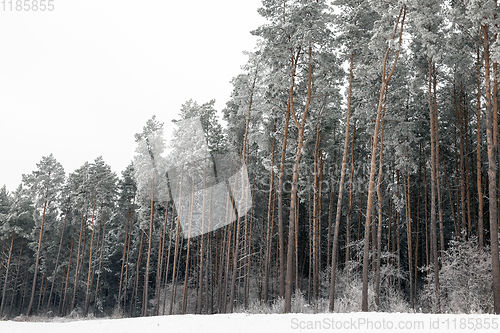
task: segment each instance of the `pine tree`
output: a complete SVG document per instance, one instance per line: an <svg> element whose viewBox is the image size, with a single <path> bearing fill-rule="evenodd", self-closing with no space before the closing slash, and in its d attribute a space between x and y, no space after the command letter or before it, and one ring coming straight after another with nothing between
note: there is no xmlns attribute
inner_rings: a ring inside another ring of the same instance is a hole
<svg viewBox="0 0 500 333"><path fill-rule="evenodd" d="M166 196L166 181L163 177L165 170L165 164L162 156L165 146L163 135L163 124L157 121L154 116L144 125L143 132L135 135L138 146L136 150L137 154L134 159L134 163L135 177L138 185L139 199L146 208L148 206L143 202L149 197L149 219L148 248L144 283L142 309L142 316L147 316L149 285L149 273L152 249L154 220L154 211L155 201L165 200ZM160 284L160 281L155 282Z"/></svg>
<svg viewBox="0 0 500 333"><path fill-rule="evenodd" d="M34 297L36 289L38 271L43 238L43 232L46 217L53 217L54 205L60 193L63 181L65 176L63 166L51 155L44 157L37 165L37 170L28 175L23 175L23 183L27 190L34 200L37 208L37 212L36 221L40 221L40 225L37 248L35 266L31 295L26 315L30 315L32 309Z"/></svg>

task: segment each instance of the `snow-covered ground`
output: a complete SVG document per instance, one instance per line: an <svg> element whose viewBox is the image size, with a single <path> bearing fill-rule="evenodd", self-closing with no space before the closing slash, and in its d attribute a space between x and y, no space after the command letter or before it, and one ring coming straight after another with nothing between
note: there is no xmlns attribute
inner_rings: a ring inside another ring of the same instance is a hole
<svg viewBox="0 0 500 333"><path fill-rule="evenodd" d="M386 313L333 313L331 314L230 314L208 315L181 315L135 318L121 319L104 319L73 321L65 321L61 319L55 319L49 322L13 321L0 321L0 333L86 333L95 332L140 333L145 332L149 333L194 332L241 332L245 333L286 332L374 332L469 332L500 332L500 315L471 315Z"/></svg>

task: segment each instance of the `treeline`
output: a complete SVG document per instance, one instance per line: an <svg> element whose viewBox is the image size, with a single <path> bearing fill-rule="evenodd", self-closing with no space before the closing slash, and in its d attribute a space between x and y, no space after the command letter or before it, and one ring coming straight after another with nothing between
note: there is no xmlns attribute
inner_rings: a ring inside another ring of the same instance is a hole
<svg viewBox="0 0 500 333"><path fill-rule="evenodd" d="M5 319L21 314L81 314L137 316L182 313L221 313L271 306L285 312L296 311L300 298L317 311L383 311L420 309L430 312L500 312L498 132L499 5L494 1L334 1L265 1L258 11L268 22L252 32L261 39L233 83L233 94L222 111L225 127L219 122L213 101L201 104L188 100L179 112L179 121L199 117L206 142L193 142L196 126L185 126L175 131L171 142L164 142L163 125L153 117L136 137L137 147L134 161L118 177L100 157L67 175L52 154L43 158L31 175L23 175L22 183L15 192L0 191L0 312ZM210 197L209 210L205 206L207 189L218 184L234 184L221 177L235 159L248 175L241 185L251 189L243 201L252 207L243 207L235 195ZM207 224L215 216L225 216L219 226L195 236L190 224L196 217ZM180 174L194 172L176 190L191 189L192 199L176 194L172 167ZM193 156L209 162L207 167L193 168ZM202 188L203 200L196 201L194 188ZM167 145L172 153L163 158Z"/></svg>

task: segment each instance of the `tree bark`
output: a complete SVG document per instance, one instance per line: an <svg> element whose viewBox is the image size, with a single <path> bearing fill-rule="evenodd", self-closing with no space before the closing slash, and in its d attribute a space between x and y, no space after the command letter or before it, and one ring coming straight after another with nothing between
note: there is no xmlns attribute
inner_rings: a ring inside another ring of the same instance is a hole
<svg viewBox="0 0 500 333"><path fill-rule="evenodd" d="M383 199L381 189L382 184L383 164L384 135L385 113L385 106L384 108L381 123L381 132L379 160L379 166L377 188L378 214L378 222L376 243L377 257L376 255L375 294L375 303L378 309L380 306L380 277L381 255L382 222L383 215L382 212L382 207Z"/></svg>
<svg viewBox="0 0 500 333"><path fill-rule="evenodd" d="M430 225L431 253L434 272L435 312L440 313L439 279L439 265L437 251L436 214L436 172L437 174L436 165L436 143L437 139L436 130L437 132L435 119L436 115L433 105L432 96L432 61L429 57L428 61L429 75L429 97L430 119L431 143L431 203L431 216Z"/></svg>
<svg viewBox="0 0 500 333"><path fill-rule="evenodd" d="M390 49L388 46L383 61L382 81L380 91L375 128L372 138L373 139L369 181L367 204L364 241L363 268L363 279L362 302L362 311L364 312L368 311L368 276L369 254L369 236L373 206L373 197L375 178L377 147L378 149L378 137L386 88L395 70L395 69L399 55L399 47L394 60L391 71L386 76L386 67ZM392 38L394 41L400 22L401 24L399 38L399 46L401 46L404 23L406 12L406 5L402 5L395 27Z"/></svg>
<svg viewBox="0 0 500 333"><path fill-rule="evenodd" d="M288 314L291 310L291 301L293 286L293 282L294 268L298 268L298 262L295 263L296 267L293 266L294 258L294 251L297 251L294 246L297 241L297 237L298 229L296 228L297 220L297 198L298 188L299 168L304 141L304 134L306 119L310 106L312 95L312 47L309 46L308 76L307 91L307 100L301 122L299 123L295 114L293 100L293 91L291 88L290 101L290 112L294 119L298 132L298 140L292 178L289 227L287 257L287 269L285 285L285 307L284 312ZM296 277L295 288L298 288L297 284L298 274L295 272ZM298 58L300 50L297 55Z"/></svg>
<svg viewBox="0 0 500 333"><path fill-rule="evenodd" d="M9 250L8 260L7 261L6 270L3 288L2 293L2 299L0 307L0 316L2 316L5 303L6 296L6 292L10 267L12 255L14 244L15 234L17 234L13 230L11 238L11 242ZM14 223L14 227L15 229L15 225Z"/></svg>
<svg viewBox="0 0 500 333"><path fill-rule="evenodd" d="M353 78L354 62L354 53L352 50L350 57L350 67L349 74L350 72L347 105L346 126L344 148L342 160L341 173L337 203L336 216L335 223L333 244L331 252L332 262L331 260L330 295L329 311L334 312L335 284L336 267L337 257L337 250L339 241L341 210L344 187L344 182L346 170L349 141L350 120L351 114L351 102ZM333 207L329 208L333 210Z"/></svg>
<svg viewBox="0 0 500 333"><path fill-rule="evenodd" d="M481 71L480 50L478 46L477 53L477 79L478 83L477 102L477 132L476 155L476 165L478 200L478 217L477 221L478 229L477 231L479 244L480 249L484 249L484 220L483 205L482 178L481 144L481 81Z"/></svg>
<svg viewBox="0 0 500 333"><path fill-rule="evenodd" d="M69 207L70 200L68 197L68 202L67 204L65 216L62 229L60 241L54 270L52 277L51 289L50 289L48 302L47 303L47 311L49 311L54 286L55 282L56 274L58 267L60 255L62 247L62 243L63 241L67 218ZM1 310L0 313L1 315Z"/></svg>
<svg viewBox="0 0 500 333"><path fill-rule="evenodd" d="M92 230L90 246L89 257L89 265L88 270L87 285L85 301L84 312L84 316L87 316L88 312L89 303L90 297L90 291L91 287L90 287L92 275L91 276L92 268L93 243L95 231L94 216L95 218L95 209L97 193L96 189L95 192L93 203L92 217L91 220Z"/></svg>
<svg viewBox="0 0 500 333"><path fill-rule="evenodd" d="M494 312L500 315L500 266L498 236L498 218L497 195L497 186L496 175L497 171L496 162L497 158L496 154L497 150L496 142L495 138L497 134L494 132L495 126L493 122L494 118L491 92L490 69L489 28L487 24L482 26L484 36L483 41L485 64L484 62L485 72L486 100L486 126L488 158L489 201L489 212L491 243L492 265L493 290L494 306Z"/></svg>
<svg viewBox="0 0 500 333"><path fill-rule="evenodd" d="M41 250L42 242L43 230L44 226L46 209L48 200L48 194L46 194L45 197L44 205L41 224L38 243L36 260L35 263L35 267L33 280L32 289L30 300L27 312L28 317L31 313L32 308L35 292L36 286L36 282L38 271L39 262ZM48 189L45 190L48 191Z"/></svg>

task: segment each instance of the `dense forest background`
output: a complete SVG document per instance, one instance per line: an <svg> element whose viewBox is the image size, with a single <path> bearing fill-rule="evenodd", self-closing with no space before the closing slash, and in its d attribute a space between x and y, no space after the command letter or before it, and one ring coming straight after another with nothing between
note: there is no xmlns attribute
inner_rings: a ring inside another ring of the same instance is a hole
<svg viewBox="0 0 500 333"><path fill-rule="evenodd" d="M232 156L246 170L252 205L246 214L235 215L222 227L190 238L183 226L189 225L189 213L182 216L172 197L173 180L166 176L166 169L190 163L181 144L194 135L185 128L175 131L170 142L164 140L163 126L153 116L136 136L136 157L120 175L114 174L101 156L68 174L54 156L45 156L13 193L0 189L0 315L5 318L23 315L102 315L137 316L194 313L324 311L408 311L500 314L498 131L498 81L500 6L493 0L416 0L396 1L350 0L323 1L299 0L263 0L259 12L268 22L252 31L260 41L233 82L233 91L220 120L212 102L187 101L179 112L178 121L199 116L210 156ZM231 204L222 200L216 206Z"/></svg>

